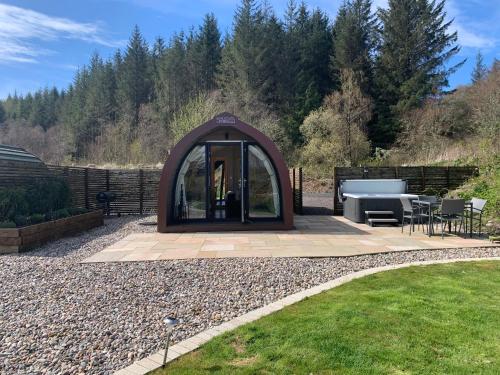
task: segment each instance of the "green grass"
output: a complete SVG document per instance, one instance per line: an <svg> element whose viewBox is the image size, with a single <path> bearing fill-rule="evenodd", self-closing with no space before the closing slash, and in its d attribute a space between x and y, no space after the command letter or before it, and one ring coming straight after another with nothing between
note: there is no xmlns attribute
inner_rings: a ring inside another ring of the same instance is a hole
<svg viewBox="0 0 500 375"><path fill-rule="evenodd" d="M361 374L500 374L500 262L483 261L479 262L416 267L380 273L354 281L288 307L283 310L211 340L198 350L178 359L157 374Z"/></svg>

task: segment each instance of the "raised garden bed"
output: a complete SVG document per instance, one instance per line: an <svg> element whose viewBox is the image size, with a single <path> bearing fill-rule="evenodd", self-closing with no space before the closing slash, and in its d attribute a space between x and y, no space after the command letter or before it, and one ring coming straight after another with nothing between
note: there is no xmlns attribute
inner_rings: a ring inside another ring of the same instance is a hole
<svg viewBox="0 0 500 375"><path fill-rule="evenodd" d="M0 254L15 253L28 250L54 240L64 237L78 234L89 229L103 225L103 214L102 210L97 210L56 220L41 223L18 228L0 228Z"/></svg>

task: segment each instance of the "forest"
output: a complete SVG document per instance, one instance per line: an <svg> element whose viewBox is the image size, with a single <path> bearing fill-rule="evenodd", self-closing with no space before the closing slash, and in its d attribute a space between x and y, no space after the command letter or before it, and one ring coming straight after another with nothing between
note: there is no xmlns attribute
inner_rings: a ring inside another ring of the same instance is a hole
<svg viewBox="0 0 500 375"><path fill-rule="evenodd" d="M46 88L23 95L13 93L0 103L0 143L23 146L48 162L62 164L156 165L164 162L171 147L189 130L223 111L231 112L261 130L273 139L285 155L290 166L304 166L318 174L327 173L336 165L437 163L468 159L475 160L498 154L500 125L500 61L487 68L478 54L471 85L447 92L448 79L464 62L450 66L450 59L460 51L456 32L450 32L451 21L446 20L443 0L389 0L387 8L373 11L371 0L349 0L344 2L334 19L329 19L325 12L291 0L284 14L278 16L266 2L242 0L236 8L231 32L222 36L215 14L207 14L198 27L147 43L136 25L125 48L106 58L94 53L88 64L77 71L71 84L66 89Z"/></svg>

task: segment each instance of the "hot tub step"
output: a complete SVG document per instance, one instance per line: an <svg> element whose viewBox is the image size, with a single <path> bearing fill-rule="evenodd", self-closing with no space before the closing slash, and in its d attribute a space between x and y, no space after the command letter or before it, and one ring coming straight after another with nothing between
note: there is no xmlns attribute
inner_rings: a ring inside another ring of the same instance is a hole
<svg viewBox="0 0 500 375"><path fill-rule="evenodd" d="M365 215L371 216L372 215L394 215L394 212L392 211L365 211Z"/></svg>
<svg viewBox="0 0 500 375"><path fill-rule="evenodd" d="M368 219L368 223L370 226L374 226L376 224L396 224L396 226L399 222L398 219L394 218L370 218Z"/></svg>

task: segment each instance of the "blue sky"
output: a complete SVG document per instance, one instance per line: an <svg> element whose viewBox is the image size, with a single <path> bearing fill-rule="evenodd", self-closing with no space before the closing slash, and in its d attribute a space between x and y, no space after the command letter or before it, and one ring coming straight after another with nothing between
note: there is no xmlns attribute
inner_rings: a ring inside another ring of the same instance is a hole
<svg viewBox="0 0 500 375"><path fill-rule="evenodd" d="M67 87L79 66L85 65L95 50L105 57L110 57L116 49L125 46L133 26L137 24L150 43L159 35L167 39L175 31L186 30L201 23L204 13L213 12L217 17L222 33L230 30L233 16L238 1L224 0L86 0L0 0L0 99L14 92L23 93L47 86ZM468 59L465 65L450 78L450 87L468 83L478 49L483 53L486 62L489 66L494 58L500 58L500 0L448 0L446 7L448 16L455 19L453 26L459 33L459 42L462 47L460 54L454 60ZM310 8L320 7L333 19L342 0L310 0L305 2ZM269 0L277 14L281 16L288 0ZM387 5L387 0L374 0L374 7Z"/></svg>

